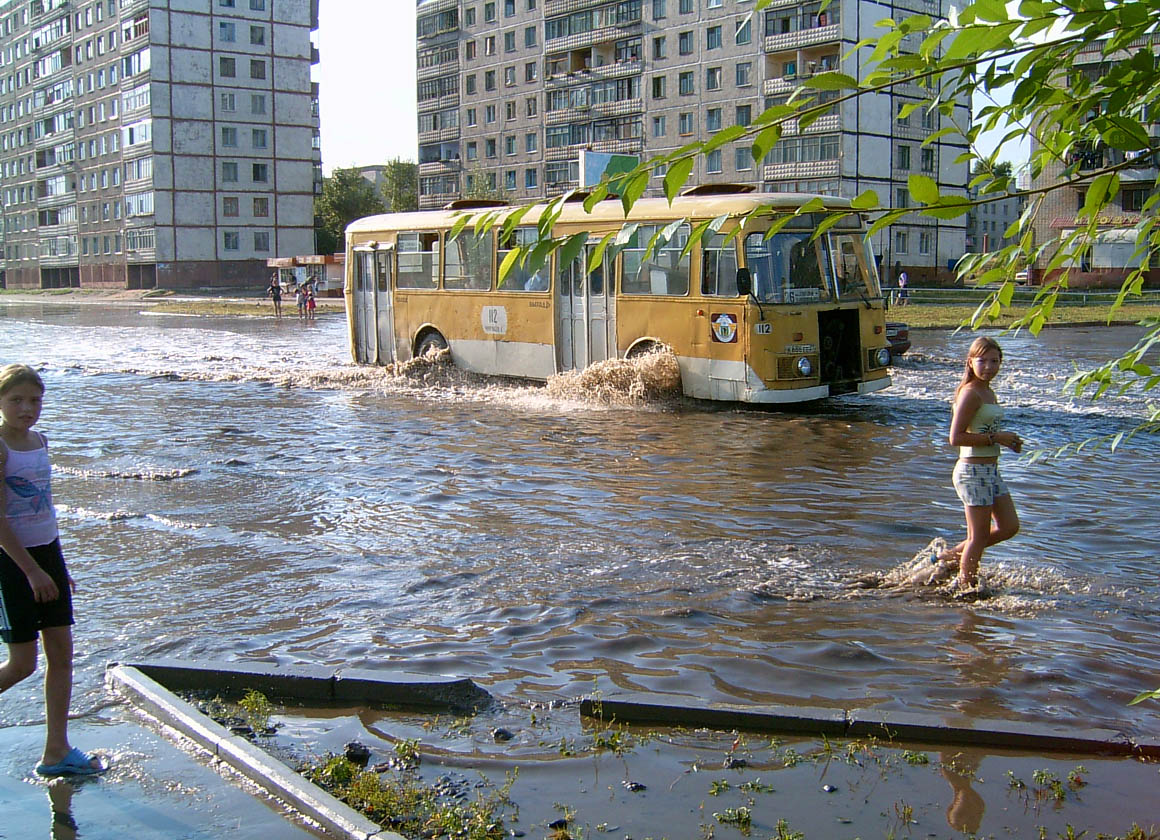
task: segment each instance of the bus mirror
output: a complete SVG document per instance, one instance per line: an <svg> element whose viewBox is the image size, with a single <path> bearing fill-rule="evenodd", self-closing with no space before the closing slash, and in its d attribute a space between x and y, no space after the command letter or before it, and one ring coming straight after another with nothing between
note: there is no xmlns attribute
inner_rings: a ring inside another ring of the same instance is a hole
<svg viewBox="0 0 1160 840"><path fill-rule="evenodd" d="M752 290L750 273L747 267L742 267L738 269L736 279L736 286L738 293L743 296L749 296Z"/></svg>

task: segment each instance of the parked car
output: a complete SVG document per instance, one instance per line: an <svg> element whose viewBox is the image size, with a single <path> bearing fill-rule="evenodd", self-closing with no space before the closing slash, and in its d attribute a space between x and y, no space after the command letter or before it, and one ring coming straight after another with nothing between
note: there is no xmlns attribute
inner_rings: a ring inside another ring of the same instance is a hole
<svg viewBox="0 0 1160 840"><path fill-rule="evenodd" d="M1014 278L1017 285L1028 285L1030 278L1030 274L1028 270L1022 270L1015 273Z"/></svg>
<svg viewBox="0 0 1160 840"><path fill-rule="evenodd" d="M886 325L886 335L892 359L899 357L906 353L911 348L911 342L909 336L909 329L907 324L899 322L888 322Z"/></svg>

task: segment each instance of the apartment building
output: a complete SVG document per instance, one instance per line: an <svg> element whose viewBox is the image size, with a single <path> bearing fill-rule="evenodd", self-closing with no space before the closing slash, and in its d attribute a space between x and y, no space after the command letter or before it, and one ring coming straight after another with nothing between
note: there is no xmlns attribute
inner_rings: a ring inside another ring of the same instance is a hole
<svg viewBox="0 0 1160 840"><path fill-rule="evenodd" d="M310 37L319 24L316 0L0 0L0 166L3 219L0 228L0 275L8 287L180 288L266 284L266 260L279 254L313 253L313 198L322 185L317 90L309 75L318 58Z"/></svg>
<svg viewBox="0 0 1160 840"><path fill-rule="evenodd" d="M820 2L778 0L757 14L752 0L421 0L417 3L418 123L421 208L435 208L461 196L500 195L516 202L548 197L580 184L580 150L654 157L707 138L733 125L749 125L768 107L785 102L798 84L811 75L835 69L858 78L865 55L846 57L860 39L881 34L877 21L916 14L943 15L949 0L836 0L823 10ZM948 123L941 114L908 108L923 97L917 86L897 85L893 90L839 103L837 93L821 94L832 110L804 129L792 124L762 161L751 158L752 139L731 143L699 158L690 183L745 183L766 191L799 191L852 196L873 188L884 202L906 206L908 176L919 172L935 179L944 193L966 195L967 165L955 162L964 148L948 137L923 147L923 141ZM938 221L915 216L876 235L875 247L885 267L907 267L913 283L945 273L965 251L966 220ZM648 195L662 195L663 170L657 168ZM969 102L955 107L955 119L963 126L969 121Z"/></svg>
<svg viewBox="0 0 1160 840"><path fill-rule="evenodd" d="M1105 209L1098 221L1098 232L1093 240L1084 242L1074 249L1069 282L1071 288L1097 287L1118 288L1129 272L1140 265L1142 259L1150 260L1146 277L1150 286L1160 283L1160 254L1142 255L1136 252L1137 236L1135 228L1140 222L1144 204L1157 187L1160 170L1160 108L1151 105L1145 121L1152 140L1152 150L1125 151L1103 146L1076 149L1069 159L1046 164L1033 184L1034 189L1042 189L1059 185L1067 175L1065 171L1074 166L1080 178L1070 185L1047 193L1034 224L1036 245L1072 234L1086 223L1077 216L1084 205L1089 180L1081 176L1119 165L1120 192L1113 206ZM1160 54L1160 35L1127 44L1118 54L1104 55L1104 42L1092 42L1075 60L1075 72L1084 74L1092 81L1100 79L1110 67L1143 51ZM1035 281L1042 282L1049 256L1043 256L1032 269ZM1032 154L1039 149L1032 132Z"/></svg>

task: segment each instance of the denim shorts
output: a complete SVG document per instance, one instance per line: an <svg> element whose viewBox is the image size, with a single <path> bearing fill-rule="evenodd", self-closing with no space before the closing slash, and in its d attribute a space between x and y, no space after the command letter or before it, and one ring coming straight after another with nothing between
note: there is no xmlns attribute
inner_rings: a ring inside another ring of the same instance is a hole
<svg viewBox="0 0 1160 840"><path fill-rule="evenodd" d="M968 506L988 507L993 505L996 499L1009 494L1009 490L1000 475L997 463L971 463L960 460L956 463L953 473L953 485L963 503Z"/></svg>

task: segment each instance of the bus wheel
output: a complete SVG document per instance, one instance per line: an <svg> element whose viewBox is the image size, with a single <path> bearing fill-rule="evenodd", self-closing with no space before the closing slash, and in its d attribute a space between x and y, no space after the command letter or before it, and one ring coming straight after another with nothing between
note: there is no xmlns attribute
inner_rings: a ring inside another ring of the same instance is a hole
<svg viewBox="0 0 1160 840"><path fill-rule="evenodd" d="M630 359L634 359L660 351L660 346L651 341L643 341L632 347L626 354L625 358Z"/></svg>
<svg viewBox="0 0 1160 840"><path fill-rule="evenodd" d="M424 335L419 341L416 352L416 357L421 357L448 348L447 342L441 334L435 331L433 331Z"/></svg>

